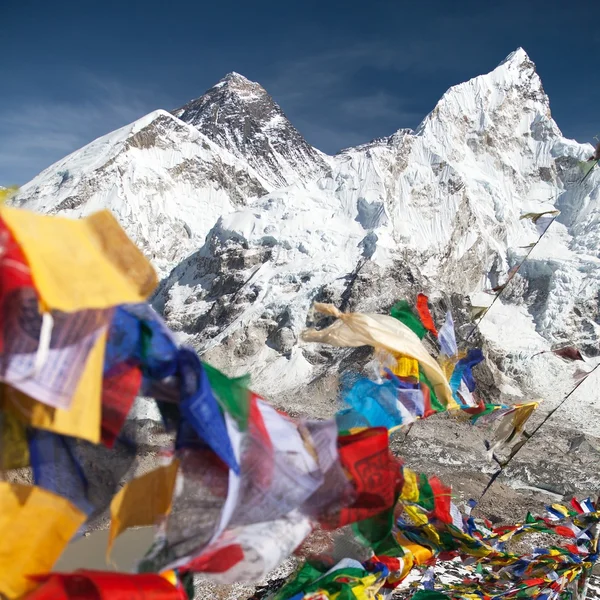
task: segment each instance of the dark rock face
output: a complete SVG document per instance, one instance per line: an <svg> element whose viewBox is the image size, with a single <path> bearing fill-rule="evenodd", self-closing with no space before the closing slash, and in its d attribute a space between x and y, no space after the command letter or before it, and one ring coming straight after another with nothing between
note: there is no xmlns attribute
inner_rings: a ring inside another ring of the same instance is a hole
<svg viewBox="0 0 600 600"><path fill-rule="evenodd" d="M326 173L329 169L321 154L308 144L286 117L280 107L261 86L236 73L231 73L202 96L173 111L174 115L195 127L218 145L240 158L247 160L251 167L275 189L300 181L310 180Z"/></svg>

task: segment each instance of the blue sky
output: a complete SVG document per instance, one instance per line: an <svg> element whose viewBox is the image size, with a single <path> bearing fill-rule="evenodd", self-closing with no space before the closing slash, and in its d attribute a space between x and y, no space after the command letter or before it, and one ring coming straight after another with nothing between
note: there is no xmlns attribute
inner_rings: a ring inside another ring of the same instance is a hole
<svg viewBox="0 0 600 600"><path fill-rule="evenodd" d="M600 133L598 51L600 47L599 4L590 1L534 0L471 1L331 0L219 0L180 0L176 3L156 0L1 0L0 105L0 184L23 183L55 161L92 140L157 108L173 109L198 96L232 70L263 84L310 143L328 153L409 127L416 127L448 87L494 68L509 52L522 45L536 64L550 98L553 115L565 135L587 142Z"/></svg>

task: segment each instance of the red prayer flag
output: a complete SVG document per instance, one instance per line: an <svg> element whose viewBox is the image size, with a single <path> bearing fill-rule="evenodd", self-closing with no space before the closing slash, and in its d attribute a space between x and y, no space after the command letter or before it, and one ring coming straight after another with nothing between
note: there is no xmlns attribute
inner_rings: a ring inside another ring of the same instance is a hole
<svg viewBox="0 0 600 600"><path fill-rule="evenodd" d="M569 347L565 347L554 350L552 352L559 357L569 361L585 361L579 350L576 347L570 346Z"/></svg>
<svg viewBox="0 0 600 600"><path fill-rule="evenodd" d="M428 307L428 297L420 292L417 297L417 310L422 323L425 328L431 332L434 336L438 337L438 332L436 328L432 317Z"/></svg>
<svg viewBox="0 0 600 600"><path fill-rule="evenodd" d="M188 600L183 588L177 588L164 578L156 574L125 574L119 573L83 570L79 570L73 573L55 573L31 577L43 584L24 598L28 600Z"/></svg>
<svg viewBox="0 0 600 600"><path fill-rule="evenodd" d="M130 411L140 387L142 379L142 374L138 366L121 363L103 378L101 405L101 440L105 446L112 448L117 437L121 430Z"/></svg>
<svg viewBox="0 0 600 600"><path fill-rule="evenodd" d="M358 521L370 518L392 507L395 502L397 488L401 488L403 481L401 464L389 450L387 429L382 427L368 429L352 435L340 436L337 441L340 461L355 489L355 495L352 504L341 509L339 516L333 519L334 523L324 523L325 527L337 528Z"/></svg>
<svg viewBox="0 0 600 600"><path fill-rule="evenodd" d="M3 340L4 324L3 319L6 312L5 304L13 296L15 291L21 288L31 288L35 290L29 266L20 246L14 238L11 232L2 219L0 219L0 246L2 249L0 256L0 309L0 333L0 353L4 348L4 338Z"/></svg>
<svg viewBox="0 0 600 600"><path fill-rule="evenodd" d="M244 559L244 553L242 547L238 544L231 544L193 559L180 570L185 571L189 571L197 573L203 572L206 573L222 573L226 572Z"/></svg>
<svg viewBox="0 0 600 600"><path fill-rule="evenodd" d="M583 514L584 512L581 506L578 501L575 497L573 497L570 502L571 505L574 510L579 514Z"/></svg>
<svg viewBox="0 0 600 600"><path fill-rule="evenodd" d="M561 525L559 525L554 528L556 534L563 536L564 537L573 538L577 537L573 530L568 527Z"/></svg>
<svg viewBox="0 0 600 600"><path fill-rule="evenodd" d="M434 506L433 515L443 522L451 524L453 521L450 510L451 502L451 488L444 486L442 482L436 477L429 477L429 484L433 492L434 498Z"/></svg>

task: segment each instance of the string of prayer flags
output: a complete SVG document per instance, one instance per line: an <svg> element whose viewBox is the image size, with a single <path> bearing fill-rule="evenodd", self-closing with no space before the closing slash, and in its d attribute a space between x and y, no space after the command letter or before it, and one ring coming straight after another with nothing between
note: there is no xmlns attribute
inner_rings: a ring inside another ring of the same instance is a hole
<svg viewBox="0 0 600 600"><path fill-rule="evenodd" d="M450 409L456 407L450 387L438 363L430 355L422 344L416 334L395 318L383 315L355 313L344 314L331 305L316 303L313 308L318 312L336 317L336 321L327 328L320 330L311 329L303 332L302 336L305 341L325 343L340 347L356 347L364 345L368 345L385 350L395 355L406 355L419 361L420 367L430 382L439 400Z"/></svg>

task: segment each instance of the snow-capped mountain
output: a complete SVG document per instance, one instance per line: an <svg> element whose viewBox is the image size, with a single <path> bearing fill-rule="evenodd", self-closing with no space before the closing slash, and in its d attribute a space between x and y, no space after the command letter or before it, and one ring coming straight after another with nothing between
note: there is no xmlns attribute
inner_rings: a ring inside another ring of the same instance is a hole
<svg viewBox="0 0 600 600"><path fill-rule="evenodd" d="M368 353L318 347L298 340L314 300L333 302L345 310L386 311L397 298L413 298L419 290L430 293L438 320L452 306L462 339L470 329L469 303L488 306L494 296L483 292L504 282L512 266L519 264L550 220L521 219L524 214L556 209L562 211L501 298L481 322L479 339L489 360L479 373L491 397L509 400L543 399L542 414L555 405L572 386L574 367L543 351L569 341L591 357L598 355L600 266L600 171L593 172L583 183L581 167L594 149L564 138L550 114L549 101L528 55L520 48L491 72L451 88L414 132L403 128L392 135L329 157L309 146L261 86L232 73L201 97L170 114L161 110L96 141L49 168L22 189L15 202L27 208L78 216L104 206L111 208L135 241L144 249L166 276L153 301L179 335L206 353L205 357L234 374L250 370L257 390L292 412L324 416L334 412L338 372L364 362ZM560 413L559 425L591 437L599 435L600 396L595 385L589 385L584 398ZM554 475L565 448L549 445L544 450L545 469L515 466L518 479L528 485L538 485L541 477ZM561 490L597 485L598 455L588 464L571 463L579 471L562 470ZM463 458L472 454L476 438L462 434L452 453ZM442 436L435 426L429 439L425 422L422 434L433 443ZM440 449L435 464L448 460Z"/></svg>
<svg viewBox="0 0 600 600"><path fill-rule="evenodd" d="M247 79L233 71L199 98L191 101L173 112L175 116L195 127L218 145L249 164L263 179L267 187L278 189L297 182L302 183L322 175L330 170L324 155L307 143L287 118L281 109L260 85Z"/></svg>
<svg viewBox="0 0 600 600"><path fill-rule="evenodd" d="M162 110L158 110L129 125L96 140L51 166L19 190L15 203L30 209L79 217L105 207L112 211L128 233L154 263L160 274L166 274L179 261L202 244L207 233L219 217L268 192L260 177L248 165L214 143L196 129Z"/></svg>
<svg viewBox="0 0 600 600"><path fill-rule="evenodd" d="M560 208L563 212L517 278L522 304L510 307L516 335L495 337L503 310L500 302L486 319L490 338L502 353L547 349L552 343L569 340L592 352L598 340L596 294L598 279L593 221L598 217L598 175L591 175L581 187L579 162L588 158L592 148L564 139L550 115L549 103L533 65L523 50L518 50L490 73L450 89L414 133L407 130L336 155L332 173L309 182L301 192L295 186L274 191L219 219L201 249L180 264L163 284L156 302L175 327L204 349L223 353L223 342L231 341L239 368L253 370L269 389L293 388L295 382L279 377L287 366L304 381L320 374L311 347L295 343L314 297L329 298L349 308L384 310L404 291L414 294L421 287L435 294L469 295L499 285L540 234L540 225L520 218L524 213ZM519 327L531 335L516 333Z"/></svg>

